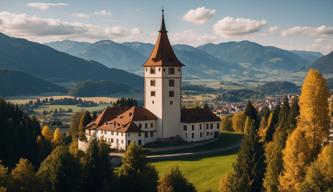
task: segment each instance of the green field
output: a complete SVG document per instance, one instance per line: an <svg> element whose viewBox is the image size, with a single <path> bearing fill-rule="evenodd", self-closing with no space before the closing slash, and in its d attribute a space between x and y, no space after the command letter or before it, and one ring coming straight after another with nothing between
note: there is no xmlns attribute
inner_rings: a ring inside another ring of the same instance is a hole
<svg viewBox="0 0 333 192"><path fill-rule="evenodd" d="M156 167L159 172L161 178L165 173L169 172L172 167L178 166L186 178L194 184L196 188L199 192L212 191L217 191L218 186L221 176L232 170L232 165L237 155L218 155L211 157L195 158L191 158L180 160L172 160L155 162L151 163Z"/></svg>

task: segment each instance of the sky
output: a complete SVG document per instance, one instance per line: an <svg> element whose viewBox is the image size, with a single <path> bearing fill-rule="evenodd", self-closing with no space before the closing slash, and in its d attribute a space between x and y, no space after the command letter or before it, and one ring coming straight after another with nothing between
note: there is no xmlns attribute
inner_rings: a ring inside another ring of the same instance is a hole
<svg viewBox="0 0 333 192"><path fill-rule="evenodd" d="M16 37L24 38L42 43L53 41L70 40L93 42L108 39L118 42L137 41L155 43L161 20L161 9L165 8L165 20L171 44L185 44L196 46L208 43L218 43L232 41L250 40L268 46L275 46L290 50L298 50L319 51L325 54L333 51L333 0L131 0L7 0L0 0L0 32Z"/></svg>

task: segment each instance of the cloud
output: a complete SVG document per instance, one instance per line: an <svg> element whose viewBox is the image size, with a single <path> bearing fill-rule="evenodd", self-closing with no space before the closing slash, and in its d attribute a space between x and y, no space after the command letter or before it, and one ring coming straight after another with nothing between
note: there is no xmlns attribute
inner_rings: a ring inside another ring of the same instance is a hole
<svg viewBox="0 0 333 192"><path fill-rule="evenodd" d="M303 27L298 26L285 29L286 30L281 31L281 35L284 36L297 35L301 34L310 35L332 35L333 33L333 27L329 27L324 25L322 25L318 27L302 26Z"/></svg>
<svg viewBox="0 0 333 192"><path fill-rule="evenodd" d="M224 18L220 20L216 23L213 26L213 30L215 34L226 37L244 35L254 33L259 31L265 26L267 22L264 20L254 20L246 18L242 18L224 17Z"/></svg>
<svg viewBox="0 0 333 192"><path fill-rule="evenodd" d="M280 30L281 29L277 26L271 26L270 28L269 26L268 32L271 33L278 33Z"/></svg>
<svg viewBox="0 0 333 192"><path fill-rule="evenodd" d="M191 23L198 24L204 24L215 14L216 10L214 9L208 9L205 7L197 7L199 8L189 10L183 17L183 21L184 20Z"/></svg>
<svg viewBox="0 0 333 192"><path fill-rule="evenodd" d="M46 10L52 7L60 7L67 6L70 4L64 3L46 3L38 2L34 2L32 3L28 3L27 6L35 8L42 10Z"/></svg>
<svg viewBox="0 0 333 192"><path fill-rule="evenodd" d="M173 44L185 44L189 45L196 46L204 44L208 42L217 42L219 39L219 37L215 35L208 34L198 33L192 30L186 30L184 31L172 33L169 34L170 40L172 43Z"/></svg>
<svg viewBox="0 0 333 192"><path fill-rule="evenodd" d="M72 13L71 15L78 18L85 19L90 18L90 16L86 14L82 13Z"/></svg>
<svg viewBox="0 0 333 192"><path fill-rule="evenodd" d="M118 41L130 39L136 36L138 37L144 34L140 29L136 28L129 28L121 26L115 26L107 27L96 25L77 22L68 22L57 19L47 18L42 18L25 14L18 14L7 12L0 12L0 31L11 35L31 39L29 40L43 41L58 40L67 39L92 41L96 40L107 39L120 40Z"/></svg>
<svg viewBox="0 0 333 192"><path fill-rule="evenodd" d="M109 11L103 10L99 11L95 11L94 14L100 16L110 16L113 14Z"/></svg>

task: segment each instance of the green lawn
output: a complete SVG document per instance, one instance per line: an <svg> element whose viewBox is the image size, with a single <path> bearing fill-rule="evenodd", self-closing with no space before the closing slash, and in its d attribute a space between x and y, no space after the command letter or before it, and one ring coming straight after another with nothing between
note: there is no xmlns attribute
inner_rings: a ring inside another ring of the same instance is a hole
<svg viewBox="0 0 333 192"><path fill-rule="evenodd" d="M212 157L195 158L191 158L179 160L172 160L155 162L151 163L156 167L159 172L161 178L165 173L169 172L170 168L178 166L186 178L190 180L194 184L196 188L199 192L212 191L217 191L218 186L219 182L221 176L228 172L232 170L232 164L237 156L233 154L231 155L219 155Z"/></svg>

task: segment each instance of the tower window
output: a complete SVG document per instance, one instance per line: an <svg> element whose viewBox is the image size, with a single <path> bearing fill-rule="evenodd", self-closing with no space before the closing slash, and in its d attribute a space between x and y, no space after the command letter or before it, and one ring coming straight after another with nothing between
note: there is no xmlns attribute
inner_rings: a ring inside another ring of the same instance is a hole
<svg viewBox="0 0 333 192"><path fill-rule="evenodd" d="M169 91L169 97L174 97L174 91Z"/></svg>
<svg viewBox="0 0 333 192"><path fill-rule="evenodd" d="M156 95L155 91L151 91L151 96L155 96Z"/></svg>
<svg viewBox="0 0 333 192"><path fill-rule="evenodd" d="M155 68L150 68L150 74L155 74Z"/></svg>
<svg viewBox="0 0 333 192"><path fill-rule="evenodd" d="M175 74L175 68L168 68L168 74Z"/></svg>
<svg viewBox="0 0 333 192"><path fill-rule="evenodd" d="M161 71L161 68L158 68L158 71Z"/></svg>
<svg viewBox="0 0 333 192"><path fill-rule="evenodd" d="M156 84L155 80L151 80L150 83L151 86L155 86Z"/></svg>
<svg viewBox="0 0 333 192"><path fill-rule="evenodd" d="M173 79L169 80L169 85L170 87L174 87L174 83L175 83Z"/></svg>
<svg viewBox="0 0 333 192"><path fill-rule="evenodd" d="M173 101L170 101L170 105L173 105Z"/></svg>

